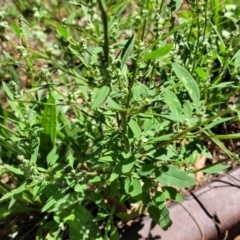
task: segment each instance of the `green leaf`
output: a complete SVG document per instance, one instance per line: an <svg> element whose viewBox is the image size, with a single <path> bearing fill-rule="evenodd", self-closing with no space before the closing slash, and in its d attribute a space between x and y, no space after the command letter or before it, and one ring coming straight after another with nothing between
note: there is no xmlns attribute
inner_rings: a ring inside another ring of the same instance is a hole
<svg viewBox="0 0 240 240"><path fill-rule="evenodd" d="M122 173L125 174L129 173L132 169L135 163L135 161L134 157L131 157L127 159L121 163L122 165Z"/></svg>
<svg viewBox="0 0 240 240"><path fill-rule="evenodd" d="M196 182L193 177L190 177L186 172L178 170L175 166L165 165L166 166L162 166L162 168L158 171L160 171L160 175L156 178L162 185L170 186L183 187L188 187L192 186L196 184Z"/></svg>
<svg viewBox="0 0 240 240"><path fill-rule="evenodd" d="M121 185L120 187L120 183L118 179L114 180L116 181L111 182L110 186L109 184L110 191L108 195L108 197L113 199L114 198L116 197L119 191L119 189L123 186Z"/></svg>
<svg viewBox="0 0 240 240"><path fill-rule="evenodd" d="M9 133L8 129L5 128L6 125L7 126L6 122L4 106L3 107L1 103L0 105L0 134L1 135L3 140L8 138L10 136ZM2 151L4 151L3 149L2 147ZM4 127L1 127L1 126L5 126ZM18 142L20 140L19 138Z"/></svg>
<svg viewBox="0 0 240 240"><path fill-rule="evenodd" d="M55 229L50 229L49 231L45 231L47 232L46 236L44 236L44 239L47 240L62 240L62 236L60 234L60 227L55 227Z"/></svg>
<svg viewBox="0 0 240 240"><path fill-rule="evenodd" d="M71 168L73 168L74 162L74 158L72 154L70 153L67 158L68 161Z"/></svg>
<svg viewBox="0 0 240 240"><path fill-rule="evenodd" d="M207 76L206 70L205 72L202 68L198 67L195 69L195 71L201 79L205 80Z"/></svg>
<svg viewBox="0 0 240 240"><path fill-rule="evenodd" d="M82 184L78 183L74 186L74 191L77 192L82 192L87 188L86 184Z"/></svg>
<svg viewBox="0 0 240 240"><path fill-rule="evenodd" d="M138 83L138 84L133 87L132 88L131 90L133 94L133 98L135 99L142 98L144 99L148 97L149 95L148 88L143 84Z"/></svg>
<svg viewBox="0 0 240 240"><path fill-rule="evenodd" d="M162 136L153 138L153 140L148 141L148 144L163 141L170 139L172 136L173 138L173 133L169 134L163 135Z"/></svg>
<svg viewBox="0 0 240 240"><path fill-rule="evenodd" d="M129 39L124 47L124 48L121 55L121 69L122 69L130 54L134 46L135 38L135 37L133 34Z"/></svg>
<svg viewBox="0 0 240 240"><path fill-rule="evenodd" d="M177 122L180 122L181 118L180 120L180 116L182 113L182 109L181 104L177 96L171 91L166 89L165 92L164 99L171 112L174 116L175 117Z"/></svg>
<svg viewBox="0 0 240 240"><path fill-rule="evenodd" d="M119 111L123 110L123 108L116 102L110 97L108 97L107 102L110 109L118 110Z"/></svg>
<svg viewBox="0 0 240 240"><path fill-rule="evenodd" d="M88 12L88 7L83 4L81 4L81 8L84 14L84 15L91 24L91 16ZM79 1L78 3L75 5L79 5Z"/></svg>
<svg viewBox="0 0 240 240"><path fill-rule="evenodd" d="M24 174L19 168L15 168L14 166L6 164L4 164L4 167L11 172L12 172L18 175L23 175Z"/></svg>
<svg viewBox="0 0 240 240"><path fill-rule="evenodd" d="M112 225L110 233L110 239L113 240L120 240L119 234L117 228L113 225Z"/></svg>
<svg viewBox="0 0 240 240"><path fill-rule="evenodd" d="M47 155L52 149L54 145L55 141L56 132L57 118L57 114L55 102L55 99L51 93L50 92L49 97L47 103L50 105L45 105L41 121L41 125L43 129L40 135L40 150Z"/></svg>
<svg viewBox="0 0 240 240"><path fill-rule="evenodd" d="M107 213L99 212L98 213L95 219L97 222L100 221L104 220L108 215Z"/></svg>
<svg viewBox="0 0 240 240"><path fill-rule="evenodd" d="M59 34L60 35L65 38L66 38L66 39L70 37L70 35L68 31L64 28L59 26L57 26L56 29Z"/></svg>
<svg viewBox="0 0 240 240"><path fill-rule="evenodd" d="M133 133L135 138L138 139L141 137L141 130L137 122L132 119L131 119L128 124Z"/></svg>
<svg viewBox="0 0 240 240"><path fill-rule="evenodd" d="M230 167L230 165L226 165L218 164L217 165L213 165L201 170L201 172L207 173L209 174L218 173L225 170Z"/></svg>
<svg viewBox="0 0 240 240"><path fill-rule="evenodd" d="M100 176L95 176L89 179L90 184L91 183L97 183L101 182L101 180Z"/></svg>
<svg viewBox="0 0 240 240"><path fill-rule="evenodd" d="M110 175L110 177L109 181L112 182L116 180L119 176L120 175L114 172Z"/></svg>
<svg viewBox="0 0 240 240"><path fill-rule="evenodd" d="M106 155L108 156L103 156L98 159L100 163L101 162L104 163L109 162L113 162L114 160L112 156L110 155L111 156Z"/></svg>
<svg viewBox="0 0 240 240"><path fill-rule="evenodd" d="M89 240L97 239L100 235L98 227L91 214L84 206L78 203L65 209L61 211L60 216L63 220L63 221L69 225L69 229L70 237L71 240L78 240L82 239ZM88 230L88 233L85 231Z"/></svg>
<svg viewBox="0 0 240 240"><path fill-rule="evenodd" d="M59 201L64 197L65 193L65 189L60 190L62 191L58 191L53 194L47 201L43 207L42 210L42 212L46 212L47 211L52 207Z"/></svg>
<svg viewBox="0 0 240 240"><path fill-rule="evenodd" d="M156 206L152 205L148 207L148 212L151 218L165 230L166 230L171 226L172 222L170 218L168 209L165 207L162 209L160 209Z"/></svg>
<svg viewBox="0 0 240 240"><path fill-rule="evenodd" d="M174 188L172 187L168 187L164 186L166 187L162 187L162 190L166 198L167 199L171 199L178 202L183 202L184 198L183 200L183 196Z"/></svg>
<svg viewBox="0 0 240 240"><path fill-rule="evenodd" d="M183 0L175 0L176 6L175 10L176 12L179 8L180 10L181 5L182 7Z"/></svg>
<svg viewBox="0 0 240 240"><path fill-rule="evenodd" d="M111 229L111 220L108 220L106 224L105 223L104 231L106 236L107 236Z"/></svg>
<svg viewBox="0 0 240 240"><path fill-rule="evenodd" d="M45 181L43 181L41 182L35 186L34 186L32 195L32 199L33 201L37 201L38 199L45 190L45 186L46 187L48 183Z"/></svg>
<svg viewBox="0 0 240 240"><path fill-rule="evenodd" d="M48 183L45 187L46 196L49 198L53 196L53 195L58 193L59 191L59 187L57 185L49 183L49 185Z"/></svg>
<svg viewBox="0 0 240 240"><path fill-rule="evenodd" d="M163 209L165 205L166 197L164 193L162 192L158 192L158 190L152 198L157 206L158 206L159 209Z"/></svg>
<svg viewBox="0 0 240 240"><path fill-rule="evenodd" d="M108 10L108 12L109 16L111 16L116 13L118 12L123 8L125 9L131 1L132 0L127 0L123 1L115 2L112 6L111 4Z"/></svg>
<svg viewBox="0 0 240 240"><path fill-rule="evenodd" d="M73 21L76 15L76 12L72 12L67 19L66 24L72 24Z"/></svg>
<svg viewBox="0 0 240 240"><path fill-rule="evenodd" d="M9 203L8 208L9 209L13 206L19 197L19 194L14 194L11 199Z"/></svg>
<svg viewBox="0 0 240 240"><path fill-rule="evenodd" d="M233 87L234 82L233 82L227 81L229 82L223 82L218 84L214 84L209 87L209 89L222 88Z"/></svg>
<svg viewBox="0 0 240 240"><path fill-rule="evenodd" d="M0 203L10 198L16 194L22 193L22 192L26 190L26 183L25 181L22 185L17 188L12 190L1 197L0 202Z"/></svg>
<svg viewBox="0 0 240 240"><path fill-rule="evenodd" d="M34 138L36 139L32 140L31 149L31 154L32 152L30 162L31 165L35 165L37 161L39 151L40 143L40 138L36 137L38 138Z"/></svg>
<svg viewBox="0 0 240 240"><path fill-rule="evenodd" d="M47 156L46 160L49 166L53 166L56 162L58 160L59 156L57 153L57 150L56 145L49 153Z"/></svg>
<svg viewBox="0 0 240 240"><path fill-rule="evenodd" d="M200 104L200 91L196 82L187 70L175 62L176 63L172 63L172 66L173 70L178 78L179 78L186 89L189 95L196 107L196 109L198 109Z"/></svg>
<svg viewBox="0 0 240 240"><path fill-rule="evenodd" d="M170 52L173 47L173 44L168 44L170 45L167 45L156 50L154 50L151 52L146 54L143 59L144 61L157 58L164 56Z"/></svg>
<svg viewBox="0 0 240 240"><path fill-rule="evenodd" d="M11 22L11 27L12 29L18 37L21 37L21 30L19 26L14 22Z"/></svg>
<svg viewBox="0 0 240 240"><path fill-rule="evenodd" d="M235 54L232 59L233 61L234 59L235 68L238 68L240 65L240 48Z"/></svg>
<svg viewBox="0 0 240 240"><path fill-rule="evenodd" d="M53 229L58 228L59 225L56 221L52 220L53 221L50 221L44 224L43 227L45 229Z"/></svg>
<svg viewBox="0 0 240 240"><path fill-rule="evenodd" d="M124 184L124 188L127 194L128 193L132 198L133 196L133 198L138 196L142 194L142 188L139 180L137 179L129 179L129 178L128 176L125 180Z"/></svg>
<svg viewBox="0 0 240 240"><path fill-rule="evenodd" d="M195 149L191 154L191 155L186 158L186 162L189 164L193 164L197 162L198 154L198 153Z"/></svg>
<svg viewBox="0 0 240 240"><path fill-rule="evenodd" d="M234 117L227 117L225 118L218 118L208 124L209 125L204 126L204 130L210 129L217 125L224 123L228 123L227 122L232 120Z"/></svg>
<svg viewBox="0 0 240 240"><path fill-rule="evenodd" d="M92 109L95 109L101 107L103 103L104 103L108 96L110 92L110 87L108 86L103 86L100 88L95 88L94 90L95 94L94 99L92 106Z"/></svg>
<svg viewBox="0 0 240 240"><path fill-rule="evenodd" d="M205 144L201 141L196 140L198 141L193 141L191 146L191 142L190 145L192 148L193 149L197 149L198 153L199 153L207 158L212 159L213 157L211 153Z"/></svg>
<svg viewBox="0 0 240 240"><path fill-rule="evenodd" d="M165 115L159 114L159 116L165 119L170 120L175 122L176 120L175 116L171 113L169 115ZM178 116L180 117L180 121L183 122L185 118L184 119L184 115L180 115L182 116Z"/></svg>
<svg viewBox="0 0 240 240"><path fill-rule="evenodd" d="M183 112L186 118L190 119L191 118L193 113L193 109L190 102L188 100L184 102L183 107Z"/></svg>
<svg viewBox="0 0 240 240"><path fill-rule="evenodd" d="M3 81L2 80L2 85L4 90L7 95L11 100L14 99L13 95L11 91L8 87L6 83Z"/></svg>
<svg viewBox="0 0 240 240"><path fill-rule="evenodd" d="M139 170L139 175L144 176L148 176L154 173L156 169L156 166L153 164L143 164L143 165L140 171Z"/></svg>
<svg viewBox="0 0 240 240"><path fill-rule="evenodd" d="M157 149L154 154L154 157L156 160L167 161L176 159L178 156L178 151L177 151L175 146L170 144L168 146L160 148Z"/></svg>
<svg viewBox="0 0 240 240"><path fill-rule="evenodd" d="M240 122L240 111L236 111L237 113L238 119Z"/></svg>
<svg viewBox="0 0 240 240"><path fill-rule="evenodd" d="M84 58L84 56L83 56L77 51L73 48L69 46L70 47L68 47L71 52L82 62L80 63L84 63L82 64L87 68L89 67ZM84 77L78 76L76 78L76 82L78 80L80 82L79 80L81 79L82 80L85 82L87 80L83 78Z"/></svg>

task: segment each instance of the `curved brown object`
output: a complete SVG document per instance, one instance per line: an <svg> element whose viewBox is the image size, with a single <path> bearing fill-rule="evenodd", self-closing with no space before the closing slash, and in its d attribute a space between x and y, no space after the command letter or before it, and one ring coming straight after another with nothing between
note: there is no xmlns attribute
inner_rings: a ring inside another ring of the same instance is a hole
<svg viewBox="0 0 240 240"><path fill-rule="evenodd" d="M172 226L167 231L163 231L156 223L148 217L144 217L141 222L136 223L129 227L124 228L121 234L121 239L124 240L199 240L231 240L240 233L240 168L231 171L221 178L214 180L209 184L195 191L191 192L191 195L185 198L184 202L180 204L174 204L169 207L170 215L173 222Z"/></svg>

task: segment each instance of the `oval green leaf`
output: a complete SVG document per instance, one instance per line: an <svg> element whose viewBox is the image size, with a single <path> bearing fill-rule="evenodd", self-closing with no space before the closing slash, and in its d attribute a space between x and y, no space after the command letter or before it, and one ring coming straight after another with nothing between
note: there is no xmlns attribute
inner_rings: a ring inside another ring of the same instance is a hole
<svg viewBox="0 0 240 240"><path fill-rule="evenodd" d="M160 183L166 186L186 187L188 187L192 186L196 184L196 182L193 177L190 177L186 172L178 170L176 167L172 166L163 166L160 171L161 172L157 179Z"/></svg>
<svg viewBox="0 0 240 240"><path fill-rule="evenodd" d="M202 172L210 174L217 173L221 172L221 171L225 170L230 167L230 165L226 165L218 164L216 165L210 166L207 168L201 171Z"/></svg>
<svg viewBox="0 0 240 240"><path fill-rule="evenodd" d="M196 82L187 70L175 62L176 63L172 63L172 68L176 75L182 83L187 91L189 95L196 107L197 109L200 104L200 91Z"/></svg>
<svg viewBox="0 0 240 240"><path fill-rule="evenodd" d="M110 87L108 86L103 86L100 88L96 88L94 89L96 93L95 96L95 98L92 105L92 109L95 109L99 107L104 103L108 96L110 92Z"/></svg>
<svg viewBox="0 0 240 240"><path fill-rule="evenodd" d="M122 52L121 57L121 68L122 68L129 56L134 46L135 39L134 35L132 35L127 42Z"/></svg>
<svg viewBox="0 0 240 240"><path fill-rule="evenodd" d="M151 52L146 54L143 59L144 60L146 61L147 60L158 58L164 56L170 52L173 47L173 44L168 44L170 45L167 45L158 49L155 50Z"/></svg>
<svg viewBox="0 0 240 240"><path fill-rule="evenodd" d="M141 134L141 130L137 122L132 119L131 119L129 123L128 124L133 133L135 138L138 139L140 138Z"/></svg>
<svg viewBox="0 0 240 240"><path fill-rule="evenodd" d="M59 27L56 27L56 29L59 34L60 35L65 38L67 38L71 35L69 33L65 28L61 27L57 26Z"/></svg>
<svg viewBox="0 0 240 240"><path fill-rule="evenodd" d="M171 112L176 119L177 122L180 122L180 116L182 113L182 109L181 104L177 96L176 95L176 94L169 90L165 90L165 92L164 99Z"/></svg>

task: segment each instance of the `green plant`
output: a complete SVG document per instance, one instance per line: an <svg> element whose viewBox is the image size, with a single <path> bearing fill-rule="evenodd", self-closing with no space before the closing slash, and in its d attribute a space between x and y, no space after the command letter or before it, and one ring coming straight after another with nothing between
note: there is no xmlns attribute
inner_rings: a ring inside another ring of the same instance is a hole
<svg viewBox="0 0 240 240"><path fill-rule="evenodd" d="M71 239L119 239L115 220L128 218L128 205L134 203L142 203L149 214L164 230L172 224L166 204L166 200L183 201L179 189L195 185L194 174L198 171L214 173L228 168L227 160L238 160L237 152L230 151L221 140L239 138L239 133L219 135L214 131L219 124L229 125L239 121L239 104L238 97L230 107L226 102L230 97L239 93L239 31L237 16L240 8L233 2L229 1L235 8L224 13L228 5L217 1L189 3L186 9L182 8L182 1L172 1L167 5L162 1L143 0L139 1L71 1L67 3L59 1L30 1L24 4L18 1L14 1L17 11L10 7L0 14L1 29L1 39L7 43L2 49L1 63L2 91L7 95L0 108L0 121L1 173L7 180L1 182L0 220L7 219L7 226L12 228L6 231L12 238L27 239L33 236L37 239L62 239L69 234ZM199 154L211 158L211 154L206 145L206 138L217 145L226 155L225 160L197 170L192 168ZM15 216L24 213L24 224L19 224ZM30 89L22 86L22 78L27 79ZM29 220L33 219L27 232L24 226ZM12 35L18 38L10 41ZM228 30L224 26L231 26Z"/></svg>

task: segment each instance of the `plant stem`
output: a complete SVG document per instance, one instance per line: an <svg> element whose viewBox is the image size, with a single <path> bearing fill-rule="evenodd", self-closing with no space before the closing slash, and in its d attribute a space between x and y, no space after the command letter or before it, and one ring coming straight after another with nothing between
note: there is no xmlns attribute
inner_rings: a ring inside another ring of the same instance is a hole
<svg viewBox="0 0 240 240"><path fill-rule="evenodd" d="M162 147L166 146L170 144L174 141L182 137L187 134L187 133L195 130L199 128L199 124L197 124L189 128L178 134L170 139L155 146L140 153L147 153ZM213 116L202 123L201 125L205 125L210 122L211 122L215 119L221 117L230 113L232 111L228 109L224 111L214 116Z"/></svg>
<svg viewBox="0 0 240 240"><path fill-rule="evenodd" d="M104 33L104 47L103 45L104 52L105 62L108 67L109 64L109 40L108 23L108 19L106 11L105 12L104 6L102 0L98 0L99 5L102 16L103 25Z"/></svg>

